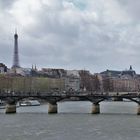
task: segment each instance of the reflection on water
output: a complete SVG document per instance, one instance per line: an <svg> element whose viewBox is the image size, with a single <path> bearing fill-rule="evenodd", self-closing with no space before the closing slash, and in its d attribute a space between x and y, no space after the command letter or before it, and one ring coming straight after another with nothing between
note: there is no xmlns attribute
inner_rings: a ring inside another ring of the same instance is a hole
<svg viewBox="0 0 140 140"><path fill-rule="evenodd" d="M5 140L28 140L26 139L33 140L66 140L64 139L71 140L77 140L78 137L81 140L92 140L90 139L99 140L139 140L140 134L140 128L139 130L140 122L140 116L136 115L137 104L130 102L101 102L101 114L95 115L90 114L91 106L92 104L89 102L62 102L58 104L58 114L52 115L47 114L47 105L43 105L34 107L21 107L17 108L17 114L5 115L3 109L0 110L0 139Z"/></svg>

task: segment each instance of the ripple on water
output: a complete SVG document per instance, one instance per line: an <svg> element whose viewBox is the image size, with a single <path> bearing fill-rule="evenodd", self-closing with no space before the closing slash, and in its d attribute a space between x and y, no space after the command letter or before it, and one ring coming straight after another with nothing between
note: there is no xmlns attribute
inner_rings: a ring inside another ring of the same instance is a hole
<svg viewBox="0 0 140 140"><path fill-rule="evenodd" d="M81 140L92 140L90 139L99 140L139 140L140 134L140 128L139 130L140 122L140 117L136 115L136 110L137 104L130 102L124 103L126 102L101 102L101 114L95 115L90 114L91 106L92 104L89 102L63 102L58 104L59 112L58 114L52 115L47 114L47 105L44 105L36 107L26 107L17 109L18 114L8 115L3 114L4 110L0 110L0 139L8 140L28 140L26 139L35 140L39 140L37 139L44 140L77 140L78 137Z"/></svg>

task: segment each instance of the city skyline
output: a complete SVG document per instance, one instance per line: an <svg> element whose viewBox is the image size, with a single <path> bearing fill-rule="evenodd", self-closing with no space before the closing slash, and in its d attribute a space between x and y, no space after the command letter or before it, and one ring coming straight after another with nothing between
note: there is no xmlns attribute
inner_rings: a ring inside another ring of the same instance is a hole
<svg viewBox="0 0 140 140"><path fill-rule="evenodd" d="M106 2L103 0L88 1L80 0L59 0L61 1L53 0L51 1L47 0L35 1L31 0L25 3L23 0L8 0L4 1L0 1L0 6L1 10L0 15L0 26L1 30L0 37L0 61L10 67L12 66L13 56L14 41L13 39L14 29L17 28L19 37L19 52L21 67L30 67L34 64L36 64L38 68L47 67L70 69L84 69L89 70L94 73L103 71L107 69L120 70L127 68L132 65L136 72L140 73L139 57L140 55L140 43L139 39L140 33L139 14L138 16L140 2L137 0L133 2L129 0L122 2L119 0L110 0Z"/></svg>

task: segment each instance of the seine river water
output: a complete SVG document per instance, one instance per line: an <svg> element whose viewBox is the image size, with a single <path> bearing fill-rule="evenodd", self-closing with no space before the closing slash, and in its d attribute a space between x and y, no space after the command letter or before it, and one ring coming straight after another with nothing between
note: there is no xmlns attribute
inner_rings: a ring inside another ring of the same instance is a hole
<svg viewBox="0 0 140 140"><path fill-rule="evenodd" d="M43 105L35 107L19 107L17 110L17 114L5 114L3 109L0 110L0 140L78 140L76 139L83 140L140 140L140 116L136 115L137 104L130 102L101 102L101 114L95 115L90 114L91 106L91 102L84 102L80 101L78 102L63 102L58 104L59 112L58 114L52 115L47 114L47 105Z"/></svg>

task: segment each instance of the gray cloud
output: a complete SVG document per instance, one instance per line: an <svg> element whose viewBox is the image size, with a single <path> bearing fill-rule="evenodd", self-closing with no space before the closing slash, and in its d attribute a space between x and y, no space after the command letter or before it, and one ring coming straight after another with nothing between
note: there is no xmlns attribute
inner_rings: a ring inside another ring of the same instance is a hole
<svg viewBox="0 0 140 140"><path fill-rule="evenodd" d="M16 0L0 0L0 7L4 9L6 8L6 9L11 7L12 5Z"/></svg>
<svg viewBox="0 0 140 140"><path fill-rule="evenodd" d="M37 1L30 0L25 3L24 0L19 0L15 1L5 1L5 3L0 1L0 5L7 10L0 10L0 25L1 30L0 37L0 46L1 50L0 55L0 60L5 63L10 67L12 62L13 40L14 27L18 27L19 39L20 60L22 67L31 67L32 64L37 64L38 67L51 67L71 69L88 69L94 72L99 72L106 69L124 69L132 64L137 71L140 72L139 61L140 43L139 39L140 35L139 13L139 1L132 2L131 0L122 1L120 0L109 0L105 2L104 0L97 0L93 1L89 0L85 1L63 0L35 0Z"/></svg>
<svg viewBox="0 0 140 140"><path fill-rule="evenodd" d="M139 9L140 3L140 1L136 0L131 1L133 0L125 0L121 1L123 0L118 0L124 10L125 10L133 17L131 18L136 18L136 21L139 16L140 18L139 12L140 14L140 7Z"/></svg>

